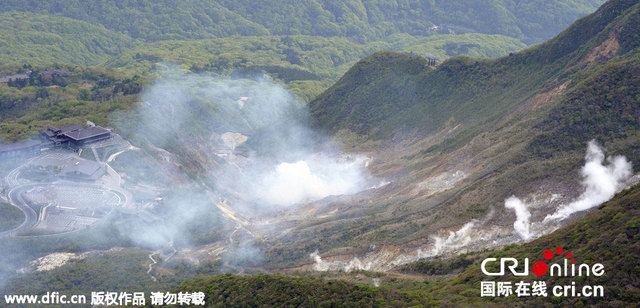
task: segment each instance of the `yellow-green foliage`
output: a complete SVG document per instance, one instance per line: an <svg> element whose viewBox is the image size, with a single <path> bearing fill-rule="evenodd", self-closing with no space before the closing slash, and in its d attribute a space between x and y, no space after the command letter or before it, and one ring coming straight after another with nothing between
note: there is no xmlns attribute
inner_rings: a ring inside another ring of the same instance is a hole
<svg viewBox="0 0 640 308"><path fill-rule="evenodd" d="M29 66L19 67L14 65L0 66L0 72L7 74L13 74L19 72L32 71L30 79L18 85L6 84L0 86L0 138L9 141L19 140L35 134L49 124L59 125L84 124L89 121L106 126L110 125L109 117L111 113L117 110L127 109L135 102L137 94L141 91L144 80L137 76L128 77L108 69L98 68L85 68L69 65ZM50 80L41 76L40 72L54 69L59 69L67 71L70 77L61 77L57 76Z"/></svg>

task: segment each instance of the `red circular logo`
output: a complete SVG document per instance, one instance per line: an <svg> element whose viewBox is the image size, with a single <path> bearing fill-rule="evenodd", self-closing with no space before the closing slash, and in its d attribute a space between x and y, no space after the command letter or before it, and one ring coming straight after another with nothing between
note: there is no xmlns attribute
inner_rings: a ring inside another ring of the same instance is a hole
<svg viewBox="0 0 640 308"><path fill-rule="evenodd" d="M545 262L541 261L536 261L532 266L532 271L535 275L539 276L543 276L547 272L548 268L547 264Z"/></svg>

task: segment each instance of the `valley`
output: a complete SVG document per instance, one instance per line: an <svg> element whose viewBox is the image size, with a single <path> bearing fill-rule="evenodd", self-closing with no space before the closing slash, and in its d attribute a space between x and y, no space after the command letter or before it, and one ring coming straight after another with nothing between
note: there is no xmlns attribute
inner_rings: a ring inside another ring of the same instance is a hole
<svg viewBox="0 0 640 308"><path fill-rule="evenodd" d="M78 31L66 32L71 25L103 35L103 40L78 42L97 56L62 58L53 50L41 52L66 64L55 64L38 53L15 59L31 63L0 65L1 76L23 76L0 86L0 132L7 145L0 147L0 206L8 218L0 237L0 289L7 294L42 294L53 287L66 293L86 293L101 289L121 291L206 291L207 305L244 306L266 305L437 306L541 305L574 306L623 306L637 302L638 184L640 180L640 39L640 5L634 1L610 0L553 37L520 22L496 30L480 21L450 20L423 31L457 31L464 34L424 33L384 14L374 15L383 3L347 2L338 10L327 3L291 5L318 18L315 29L299 18L285 22L298 28L294 33L248 9L245 3L215 2L217 14L234 21L225 28L198 18L197 27L178 23L161 31L136 32L97 11L87 15L35 3L2 15L30 20L12 24L11 30L30 37L42 31L73 40ZM481 297L481 282L567 284L567 278L545 275L489 277L479 269L486 258L526 258L560 263L544 250L556 249L577 264L603 264L607 276L576 277L577 284L604 286L605 296ZM411 1L408 5L424 24L443 17ZM156 17L132 6L130 13L140 18L140 24L153 24ZM87 143L77 142L84 125L99 132ZM37 137L56 146L33 148L30 143L11 143ZM192 1L178 10L193 17L201 1ZM90 47L109 38L120 42L111 49ZM506 11L522 17L523 6L505 6ZM335 37L319 35L318 30L343 33ZM12 55L0 49L0 63ZM59 26L42 30L49 19ZM360 18L343 21L350 11ZM162 12L163 4L148 4ZM104 2L105 11L117 10Z"/></svg>

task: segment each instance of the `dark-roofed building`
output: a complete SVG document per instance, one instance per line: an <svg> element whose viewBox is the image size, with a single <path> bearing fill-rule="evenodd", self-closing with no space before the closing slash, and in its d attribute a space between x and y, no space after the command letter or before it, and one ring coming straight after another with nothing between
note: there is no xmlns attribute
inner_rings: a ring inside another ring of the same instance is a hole
<svg viewBox="0 0 640 308"><path fill-rule="evenodd" d="M33 155L39 153L41 148L42 142L38 140L29 140L25 141L11 144L0 144L0 157L13 157L21 155Z"/></svg>
<svg viewBox="0 0 640 308"><path fill-rule="evenodd" d="M65 135L73 141L76 145L80 145L97 141L102 140L109 138L111 133L109 130L99 126L93 126L91 127L85 128L78 130L76 130L65 133Z"/></svg>
<svg viewBox="0 0 640 308"><path fill-rule="evenodd" d="M80 125L72 125L61 128L58 128L54 126L48 126L47 130L43 131L40 135L45 139L57 146L71 146L78 147L90 143L110 138L111 134L111 130L98 126L93 126L85 128Z"/></svg>
<svg viewBox="0 0 640 308"><path fill-rule="evenodd" d="M68 164L64 166L61 173L61 177L73 180L94 181L98 179L103 176L106 172L106 167L102 164L92 161L81 159L74 159Z"/></svg>

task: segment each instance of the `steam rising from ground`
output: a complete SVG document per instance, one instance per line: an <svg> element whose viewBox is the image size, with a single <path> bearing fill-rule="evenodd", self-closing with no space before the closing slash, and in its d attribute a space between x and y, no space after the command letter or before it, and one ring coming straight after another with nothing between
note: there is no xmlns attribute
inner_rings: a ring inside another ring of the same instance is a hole
<svg viewBox="0 0 640 308"><path fill-rule="evenodd" d="M164 222L144 228L132 235L135 241L150 246L160 246L168 241L189 238L185 231L192 228L193 222L220 209L216 204L222 202L227 210L245 212L258 208L263 210L321 199L327 196L355 193L368 187L365 166L366 159L361 157L347 157L327 138L312 130L308 124L308 110L296 97L281 86L264 78L256 80L236 80L168 71L142 95L143 102L135 112L135 118L123 120L120 130L140 143L149 145L162 155L169 166L174 165L202 177L203 181L194 181L186 176L179 187L169 188L171 198L163 198ZM238 238L251 233L242 226L234 228L239 221L226 217L221 227L242 231L230 235L228 241L238 247L248 246L237 242ZM180 217L178 222L171 217Z"/></svg>
<svg viewBox="0 0 640 308"><path fill-rule="evenodd" d="M471 221L463 226L462 228L457 231L451 231L447 237L434 236L435 243L432 249L421 255L428 256L434 256L439 254L446 250L456 249L468 245L472 240L471 233L476 223L475 221Z"/></svg>
<svg viewBox="0 0 640 308"><path fill-rule="evenodd" d="M356 270L388 271L398 266L414 262L422 259L435 257L441 255L460 253L469 249L477 249L506 244L508 240L504 233L496 227L486 228L481 227L482 222L476 220L472 220L455 231L451 230L446 231L442 230L436 235L431 236L430 242L429 246L409 252L403 253L395 249L383 248L377 251L372 251L360 257L354 257L349 260L334 260L326 261L322 259L317 250L308 256L315 262L311 269L317 271L341 271L348 272Z"/></svg>
<svg viewBox="0 0 640 308"><path fill-rule="evenodd" d="M303 160L292 163L283 162L276 166L275 172L266 175L261 182L265 189L259 189L258 193L261 199L271 204L290 205L306 201L315 200L331 195L351 194L362 190L362 177L365 158L357 158L350 161L336 161L322 156L308 161Z"/></svg>
<svg viewBox="0 0 640 308"><path fill-rule="evenodd" d="M561 220L565 219L575 212L583 211L599 205L607 201L613 197L615 193L625 187L625 182L632 176L633 172L631 163L623 156L607 157L608 166L604 164L605 160L605 156L601 148L599 148L596 142L593 140L589 142L586 155L586 165L582 168L583 182L586 190L577 200L562 206L553 214L546 217L544 221L555 220Z"/></svg>
<svg viewBox="0 0 640 308"><path fill-rule="evenodd" d="M516 219L513 225L515 231L521 239L527 241L541 235L546 230L545 226L556 221L565 219L574 213L592 208L609 200L617 192L624 188L628 180L632 175L632 167L625 157L619 156L606 158L603 152L594 141L590 141L588 145L585 158L586 162L582 169L584 192L579 198L572 202L559 206L553 214L547 215L542 222L532 223L530 209L536 207L534 203L529 205L513 195L505 200L505 208L512 210L516 213ZM315 263L311 269L317 271L341 271L366 270L385 271L390 270L397 266L445 254L457 253L470 249L502 245L512 242L513 238L508 230L495 226L487 226L485 222L472 220L456 231L442 231L431 237L431 243L426 248L407 253L399 253L395 251L390 251L384 248L376 252L371 252L359 257L354 257L349 260L338 260L326 261L322 259L317 251L309 255ZM553 193L551 198L544 201L547 205L558 197Z"/></svg>
<svg viewBox="0 0 640 308"><path fill-rule="evenodd" d="M209 232L228 232L222 240L213 236L216 241L227 241L228 259L256 261L261 259L261 253L253 244L256 237L246 228L250 221L232 211L244 208L275 208L313 201L332 195L353 194L370 186L365 167L368 158L343 156L337 147L309 127L307 110L284 88L267 80L254 81L221 79L208 76L171 72L143 93L143 102L119 129L140 144L143 150L155 152L165 164L153 175L147 174L137 180L161 192L161 201L145 213L151 212L145 223L121 226L121 232L142 247L156 249L172 246L174 242L191 242L195 235L204 237ZM314 270L387 270L395 266L439 255L458 252L479 243L501 244L500 231L474 220L455 231L444 231L432 237L428 247L405 254L384 250L346 261L323 261L317 251L309 256L315 261ZM622 156L607 158L595 142L591 141L588 146L585 165L582 169L585 191L577 200L561 206L544 220L542 224L565 219L575 212L587 210L606 201L624 187L624 183L632 174L631 164ZM505 201L505 207L515 211L514 231L525 241L537 235L531 223L530 206L513 195ZM419 188L441 191L461 180L466 175L460 171L445 177L436 177L447 185L436 186L431 182L420 183ZM180 169L199 173L201 181L185 175ZM122 156L114 155L109 161L123 160ZM157 175L171 179L161 181ZM209 243L211 238L198 239ZM131 160L123 165L137 163Z"/></svg>
<svg viewBox="0 0 640 308"><path fill-rule="evenodd" d="M506 208L514 210L516 214L516 220L514 223L514 229L521 237L525 241L531 238L530 227L530 219L531 215L527 207L527 205L518 198L514 196L512 196L505 200L505 206Z"/></svg>
<svg viewBox="0 0 640 308"><path fill-rule="evenodd" d="M585 190L578 199L568 204L561 205L556 209L554 213L546 216L542 223L548 223L566 219L574 213L587 210L597 206L607 201L613 197L615 193L619 191L625 187L625 182L632 176L633 172L631 163L623 156L608 157L606 160L603 151L593 139L588 144L587 150L585 158L586 162L581 171L583 178L582 184L585 188ZM526 203L514 196L505 200L505 207L514 210L516 214L516 220L514 223L514 229L524 241L531 239L535 234L531 231L532 225L530 221L531 214Z"/></svg>
<svg viewBox="0 0 640 308"><path fill-rule="evenodd" d="M348 261L323 261L317 250L310 254L310 256L314 261L315 263L312 270L319 271L339 271L350 272L354 270L371 270L371 263L363 264L359 258L355 257Z"/></svg>

